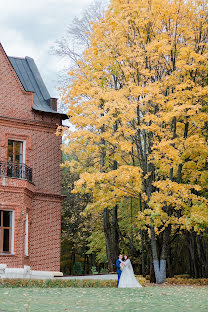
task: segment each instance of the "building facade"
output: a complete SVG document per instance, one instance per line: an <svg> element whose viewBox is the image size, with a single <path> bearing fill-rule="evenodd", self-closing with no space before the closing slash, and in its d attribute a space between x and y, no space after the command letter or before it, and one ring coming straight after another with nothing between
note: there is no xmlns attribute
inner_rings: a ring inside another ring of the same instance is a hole
<svg viewBox="0 0 208 312"><path fill-rule="evenodd" d="M61 125L62 120L65 116L57 112L57 100L50 97L33 59L28 57L22 58L8 57L0 43L0 275L15 277L40 275L42 271L50 275L60 275L60 263L61 216L62 197L61 192L61 172L60 168L61 158L60 144L62 139L55 134L57 125Z"/></svg>

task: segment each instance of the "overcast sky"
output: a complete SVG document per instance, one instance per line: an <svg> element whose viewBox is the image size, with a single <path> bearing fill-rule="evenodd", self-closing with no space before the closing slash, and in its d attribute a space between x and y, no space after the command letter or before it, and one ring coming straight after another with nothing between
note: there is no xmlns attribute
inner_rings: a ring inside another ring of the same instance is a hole
<svg viewBox="0 0 208 312"><path fill-rule="evenodd" d="M58 97L57 86L58 88L57 82L58 72L61 67L61 59L50 54L49 50L55 40L60 38L64 35L66 28L72 21L75 16L79 17L82 15L82 11L93 1L90 0L0 0L0 40L8 56L14 56L23 57L28 56L34 58L43 79L52 97Z"/></svg>

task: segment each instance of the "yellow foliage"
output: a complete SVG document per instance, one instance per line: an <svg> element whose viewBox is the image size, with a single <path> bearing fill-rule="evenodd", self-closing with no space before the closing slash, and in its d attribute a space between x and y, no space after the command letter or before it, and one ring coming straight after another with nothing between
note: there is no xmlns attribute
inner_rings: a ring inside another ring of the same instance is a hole
<svg viewBox="0 0 208 312"><path fill-rule="evenodd" d="M68 107L68 115L76 130L71 132L64 128L58 128L57 133L65 136L67 144L62 149L67 153L76 154L77 160L64 165L69 166L80 173L80 177L75 186L74 192L90 192L94 201L88 206L89 210L111 207L126 197L141 198L143 205L138 217L140 228L154 226L157 235L170 224L175 227L199 230L208 225L207 200L204 195L206 191L208 179L207 168L208 151L207 138L207 124L208 120L207 107L208 96L207 75L208 70L207 9L207 2L199 0L178 1L164 0L145 1L141 0L112 0L104 18L98 22L94 23L89 48L84 52L83 59L73 71L69 73L73 81L63 92L62 98Z"/></svg>

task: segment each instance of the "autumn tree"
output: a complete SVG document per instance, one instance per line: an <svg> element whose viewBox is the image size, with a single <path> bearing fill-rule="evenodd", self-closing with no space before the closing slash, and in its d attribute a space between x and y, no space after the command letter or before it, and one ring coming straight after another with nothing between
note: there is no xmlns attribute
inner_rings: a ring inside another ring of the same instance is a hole
<svg viewBox="0 0 208 312"><path fill-rule="evenodd" d="M89 250L88 245L88 240L91 234L91 230L90 221L88 217L81 215L90 200L90 196L87 194L72 194L71 192L74 187L74 183L78 180L79 176L76 172L71 172L70 168L63 168L62 173L62 193L64 196L62 211L62 222L61 226L62 230L61 249L62 249L61 256L61 271L67 274L72 273L72 268L75 262L82 260L83 266L84 271L89 273L90 267L90 263L88 253ZM63 161L70 161L76 157L75 155L63 155Z"/></svg>
<svg viewBox="0 0 208 312"><path fill-rule="evenodd" d="M97 22L104 17L104 11L106 7L106 3L102 0L95 0L84 10L82 16L79 18L75 17L71 24L67 28L65 35L61 39L56 41L54 46L51 49L52 53L57 55L61 57L64 62L66 67L60 75L60 80L63 86L70 82L69 81L68 75L66 79L66 72L68 72L70 68L79 68L79 63L83 58L83 51L90 46L90 36L93 31L93 23ZM112 217L110 212L107 207L102 215L103 220L102 231L104 229L106 250L108 258L110 272L115 269L115 260L119 253L119 235L117 215L117 205L115 205L112 212ZM59 103L60 109L66 112L66 108L63 103ZM73 77L70 78L73 80Z"/></svg>
<svg viewBox="0 0 208 312"><path fill-rule="evenodd" d="M93 22L97 22L104 17L104 11L106 7L106 2L103 0L93 0L83 11L80 17L75 17L72 21L67 27L62 37L54 42L50 49L50 52L55 55L60 57L61 62L59 63L63 64L62 69L59 74L59 81L62 86L67 86L69 83L69 77L67 74L69 70L73 68L77 68L79 62L83 57L83 51L90 46L90 36L93 30L92 25ZM64 105L62 108L65 109Z"/></svg>
<svg viewBox="0 0 208 312"><path fill-rule="evenodd" d="M70 84L63 93L63 99L69 108L68 113L76 131L66 134L69 144L64 148L65 152L75 151L78 156L78 160L65 163L81 174L73 192L90 193L94 201L87 206L87 211L104 210L115 206L128 198L134 198L140 202L138 221L140 228L149 232L155 274L157 283L164 282L166 277L167 250L170 243L170 237L184 230L199 233L208 227L208 214L206 193L207 181L207 125L208 71L207 34L207 2L203 0L187 1L153 0L149 1L137 0L112 0L104 18L93 24L89 47L85 50L83 59L78 62L79 66L70 72ZM65 133L64 129L59 128L58 132Z"/></svg>

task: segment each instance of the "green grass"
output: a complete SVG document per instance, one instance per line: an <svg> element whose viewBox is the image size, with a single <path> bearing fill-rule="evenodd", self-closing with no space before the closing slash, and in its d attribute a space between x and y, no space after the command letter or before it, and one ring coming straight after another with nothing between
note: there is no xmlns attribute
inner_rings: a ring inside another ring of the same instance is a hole
<svg viewBox="0 0 208 312"><path fill-rule="evenodd" d="M208 286L198 287L170 287L166 287L147 287L140 289L127 289L105 288L0 288L0 311L18 311L22 312L26 311L51 312L67 311L76 312L99 312L103 311L108 312L112 312L116 311L123 312L143 311L158 312L169 312L173 311L182 312L194 311L199 312L208 312Z"/></svg>

